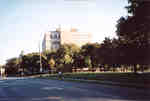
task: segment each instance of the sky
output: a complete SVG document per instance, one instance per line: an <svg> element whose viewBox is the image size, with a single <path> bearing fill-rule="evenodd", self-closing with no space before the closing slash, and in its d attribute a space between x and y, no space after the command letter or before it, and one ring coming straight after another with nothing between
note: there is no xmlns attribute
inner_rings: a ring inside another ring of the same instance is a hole
<svg viewBox="0 0 150 101"><path fill-rule="evenodd" d="M0 64L5 64L7 59L15 57L18 57L22 50L24 51L24 54L32 52L35 52L39 51L39 42L41 42L44 34L44 32L49 31L54 29L60 25L64 29L68 29L72 27L77 28L78 28L80 32L91 32L92 34L92 42L102 42L105 37L109 37L111 38L116 36L115 32L116 28L116 21L122 16L126 16L127 12L124 7L127 5L127 0L0 0L0 50Z"/></svg>

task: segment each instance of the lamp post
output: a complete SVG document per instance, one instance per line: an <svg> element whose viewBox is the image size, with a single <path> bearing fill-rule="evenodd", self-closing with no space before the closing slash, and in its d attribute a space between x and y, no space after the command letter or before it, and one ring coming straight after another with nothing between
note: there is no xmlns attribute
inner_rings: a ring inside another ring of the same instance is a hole
<svg viewBox="0 0 150 101"><path fill-rule="evenodd" d="M41 49L40 44L41 46L40 42L41 43L39 39L39 49L40 61L40 72L43 72L42 61L42 57L41 54L42 56Z"/></svg>
<svg viewBox="0 0 150 101"><path fill-rule="evenodd" d="M24 51L21 51L19 58L20 56L20 63L21 75L22 77L24 74L24 67L22 66L21 68L21 65L23 61L23 59Z"/></svg>
<svg viewBox="0 0 150 101"><path fill-rule="evenodd" d="M42 73L43 72L42 59L41 44L42 32L44 31L42 31L40 36L39 43L39 49L40 61L40 72ZM44 30L45 33L47 30ZM48 26L49 26L49 25L48 24ZM46 29L47 29L47 28L46 27Z"/></svg>

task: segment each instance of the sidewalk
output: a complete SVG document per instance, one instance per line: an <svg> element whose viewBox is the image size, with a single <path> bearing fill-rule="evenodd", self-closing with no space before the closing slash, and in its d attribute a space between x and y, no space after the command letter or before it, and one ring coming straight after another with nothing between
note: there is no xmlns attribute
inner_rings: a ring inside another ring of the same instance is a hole
<svg viewBox="0 0 150 101"><path fill-rule="evenodd" d="M0 77L0 80L14 80L25 79L29 77L6 77L4 78Z"/></svg>

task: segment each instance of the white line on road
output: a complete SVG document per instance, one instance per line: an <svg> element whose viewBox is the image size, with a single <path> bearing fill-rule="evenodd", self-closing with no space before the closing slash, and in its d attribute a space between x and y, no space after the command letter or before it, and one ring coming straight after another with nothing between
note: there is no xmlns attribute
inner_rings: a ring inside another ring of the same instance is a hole
<svg viewBox="0 0 150 101"><path fill-rule="evenodd" d="M63 90L65 88L57 87L44 87L40 89L49 90Z"/></svg>

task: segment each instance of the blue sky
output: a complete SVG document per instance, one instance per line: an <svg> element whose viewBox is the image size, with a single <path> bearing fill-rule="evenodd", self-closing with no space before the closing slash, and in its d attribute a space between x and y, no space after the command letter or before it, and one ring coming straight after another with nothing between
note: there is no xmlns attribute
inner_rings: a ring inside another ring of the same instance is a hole
<svg viewBox="0 0 150 101"><path fill-rule="evenodd" d="M45 32L55 28L56 27L60 24L61 24L62 28L67 28L74 27L78 28L81 32L91 32L93 36L92 42L101 42L104 38L105 37L114 37L116 28L115 29L116 21L122 16L128 15L125 9L124 8L127 4L127 0L0 0L0 36L1 34L0 41L1 50L0 53L0 64L4 64L6 60L10 58L19 56L22 50L26 53L39 51L38 50L38 44L40 39L41 41L44 33Z"/></svg>

